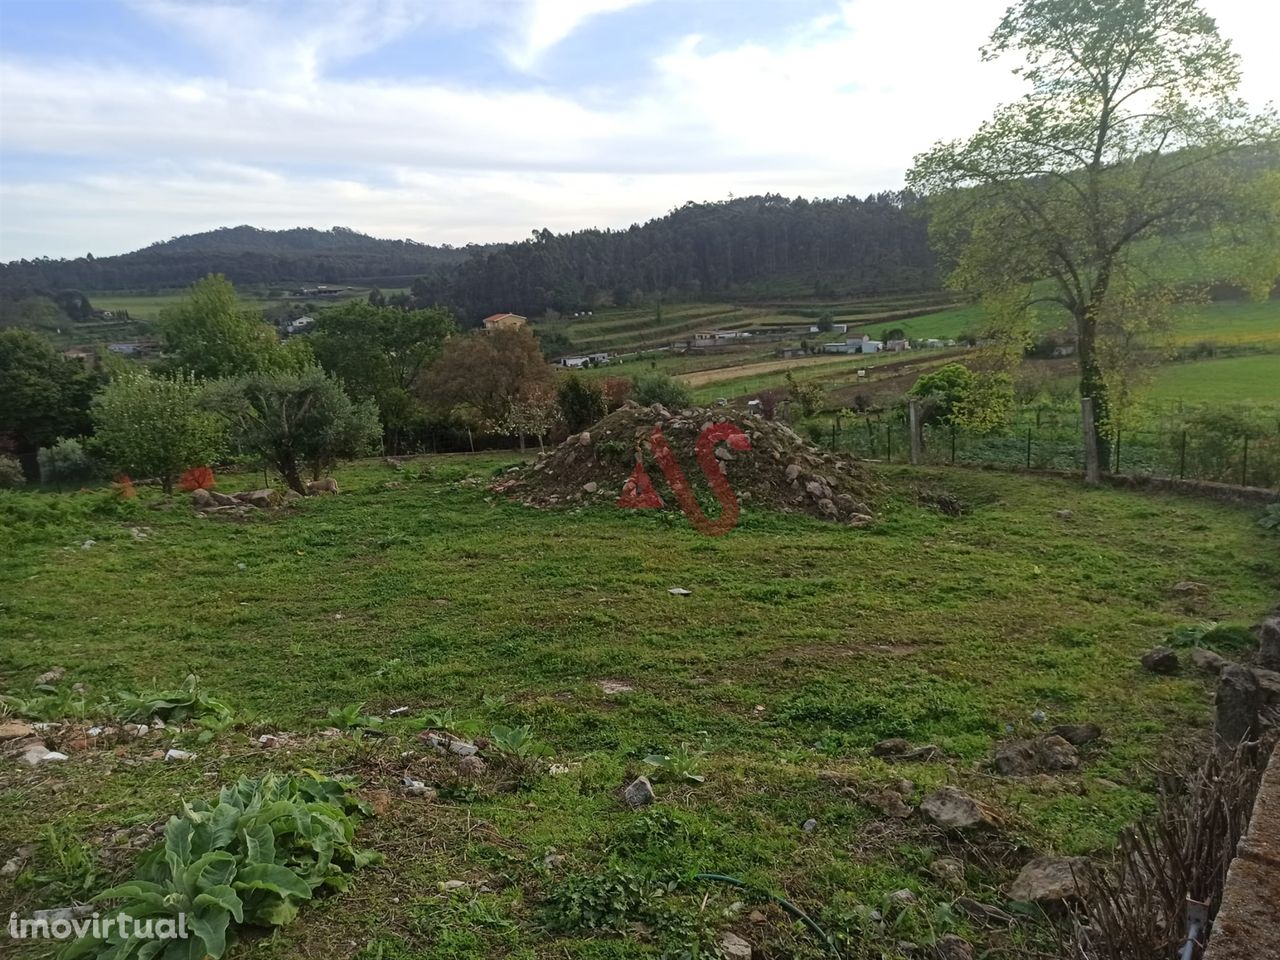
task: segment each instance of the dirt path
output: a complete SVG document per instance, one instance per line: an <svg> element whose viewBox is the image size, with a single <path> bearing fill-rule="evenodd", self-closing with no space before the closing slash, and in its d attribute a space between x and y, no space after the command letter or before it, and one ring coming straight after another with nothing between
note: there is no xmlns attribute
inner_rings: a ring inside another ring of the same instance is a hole
<svg viewBox="0 0 1280 960"><path fill-rule="evenodd" d="M676 377L690 387L694 388L713 383L798 368L829 365L866 366L875 366L885 362L876 358L890 356L887 354L871 355L829 355L795 358L754 363L681 374Z"/></svg>

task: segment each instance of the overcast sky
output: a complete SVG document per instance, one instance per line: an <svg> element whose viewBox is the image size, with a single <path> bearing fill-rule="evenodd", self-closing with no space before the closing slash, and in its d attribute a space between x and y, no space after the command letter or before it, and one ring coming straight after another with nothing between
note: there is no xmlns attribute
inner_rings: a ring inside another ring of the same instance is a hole
<svg viewBox="0 0 1280 960"><path fill-rule="evenodd" d="M526 238L532 229L620 226L658 216L686 201L768 192L810 196L858 195L899 187L912 157L939 138L965 135L1020 88L1005 66L980 63L977 52L1008 0L242 0L0 0L0 259L118 254L171 236L244 223L270 228L343 225L378 236L457 244ZM1280 2L1204 0L1244 60L1245 94L1257 104L1280 97Z"/></svg>

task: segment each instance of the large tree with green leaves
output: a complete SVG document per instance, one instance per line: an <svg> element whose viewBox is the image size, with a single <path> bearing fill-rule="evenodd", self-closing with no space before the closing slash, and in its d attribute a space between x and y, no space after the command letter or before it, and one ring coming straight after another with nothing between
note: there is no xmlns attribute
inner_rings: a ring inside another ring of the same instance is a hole
<svg viewBox="0 0 1280 960"><path fill-rule="evenodd" d="M1135 335L1151 330L1171 297L1168 278L1158 277L1161 245L1190 242L1204 255L1211 276L1259 291L1269 290L1280 271L1276 174L1259 174L1259 157L1275 150L1278 128L1273 114L1253 115L1238 95L1239 61L1197 0L1021 0L1008 10L983 51L984 59L1012 56L1030 88L1020 100L1004 106L968 140L941 143L917 158L908 182L929 195L931 238L952 266L951 285L985 301L997 331L1024 337L1036 306L1068 315L1076 331L1081 394L1093 398L1104 464L1112 418L1112 347L1129 348Z"/></svg>
<svg viewBox="0 0 1280 960"><path fill-rule="evenodd" d="M344 391L341 383L316 365L298 370L268 371L209 385L204 402L230 422L233 437L242 450L259 455L276 469L289 488L304 496L309 492L301 474L306 466L315 478L340 458L364 456L373 451L381 431L377 409L371 400L353 401Z"/></svg>
<svg viewBox="0 0 1280 960"><path fill-rule="evenodd" d="M9 447L30 468L34 467L36 451L62 437L70 437L88 433L91 427L88 413L90 400L99 379L79 361L62 357L50 342L35 332L19 329L0 330L0 450Z"/></svg>
<svg viewBox="0 0 1280 960"><path fill-rule="evenodd" d="M232 284L224 276L211 274L193 284L185 300L160 312L159 331L173 367L209 379L239 376L258 371L296 367L305 359L297 346L281 346L273 328L262 320L260 313L244 306L240 301Z"/></svg>
<svg viewBox="0 0 1280 960"><path fill-rule="evenodd" d="M141 370L118 375L93 400L92 413L95 430L95 447L109 465L136 478L158 478L165 493L172 493L174 481L180 473L188 468L213 463L225 449L225 424L201 406L203 385L188 373L166 378Z"/></svg>
<svg viewBox="0 0 1280 960"><path fill-rule="evenodd" d="M327 370L340 378L353 396L375 401L381 413L390 450L397 452L402 431L410 428L423 417L423 407L413 388L422 372L438 357L446 339L457 330L452 315L443 308L408 310L375 304L371 295L370 302L353 300L322 312L309 339L317 360Z"/></svg>

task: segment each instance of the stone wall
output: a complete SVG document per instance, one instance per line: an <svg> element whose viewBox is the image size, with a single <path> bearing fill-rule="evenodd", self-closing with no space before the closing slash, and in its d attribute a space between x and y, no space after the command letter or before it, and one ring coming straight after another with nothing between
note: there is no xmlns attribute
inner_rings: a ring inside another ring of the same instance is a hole
<svg viewBox="0 0 1280 960"><path fill-rule="evenodd" d="M1215 920L1205 960L1280 960L1280 744L1276 745L1259 790L1248 831L1239 844L1229 872L1221 907Z"/></svg>

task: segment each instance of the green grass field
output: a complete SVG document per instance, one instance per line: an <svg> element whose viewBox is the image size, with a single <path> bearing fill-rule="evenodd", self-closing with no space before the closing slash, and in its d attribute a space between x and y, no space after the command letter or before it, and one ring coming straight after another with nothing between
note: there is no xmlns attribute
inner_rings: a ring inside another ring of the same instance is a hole
<svg viewBox="0 0 1280 960"><path fill-rule="evenodd" d="M1163 402L1184 401L1190 403L1220 404L1257 402L1280 406L1280 353L1204 360L1166 365L1158 369L1152 382L1143 392L1150 399Z"/></svg>
<svg viewBox="0 0 1280 960"><path fill-rule="evenodd" d="M692 881L695 872L725 873L797 902L855 957L903 957L894 944L956 932L978 943L978 955L1024 957L1047 947L1046 929L1023 917L1009 929L980 927L949 906L959 892L996 905L1019 864L1038 852L1109 855L1118 830L1152 806L1153 767L1205 737L1210 685L1193 672L1158 677L1140 670L1137 657L1175 627L1211 616L1248 624L1275 602L1280 553L1246 508L1014 476L884 469L879 522L863 531L746 508L737 530L719 540L699 536L679 514L588 508L538 511L503 501L483 485L509 457L438 458L427 481L413 482L376 462L340 471L343 494L239 522L193 516L184 504L156 512L157 493L120 503L107 494L0 493L6 547L0 565L0 678L6 692L29 697L34 676L58 665L93 694L178 683L190 672L236 710L236 724L205 744L171 730L34 769L0 766L0 861L22 842L37 845L30 867L0 888L19 914L85 897L123 875L138 854L128 840L239 775L311 769L354 777L385 809L360 835L386 862L358 873L353 889L306 904L292 925L236 950L234 957L447 960L670 957L727 927L744 934L765 957L822 957L812 936L755 893ZM482 749L489 769L473 779L416 740L413 721L431 710L490 725L526 723L549 748L558 773ZM864 798L905 777L910 804L941 783L957 784L996 806L1009 821L994 843L964 844L912 820L887 820ZM994 777L983 765L998 738L1086 719L1106 728L1078 771L1029 780ZM706 751L694 768L706 782L656 780L656 805L628 812L618 795L651 753L681 750ZM378 738L319 737L330 708L358 704L387 720ZM893 765L870 755L871 745L892 735L939 745L939 760ZM912 502L915 486L950 490L972 508L954 520ZM941 854L964 860L964 881L951 888L928 869ZM406 773L440 788L435 802L402 795ZM175 738L198 756L173 764L149 758ZM1187 579L1208 585L1201 599L1176 598L1169 588ZM280 749L256 748L259 733L291 734ZM918 902L890 907L886 895L909 888ZM868 924L867 909L885 910L886 925ZM605 694L605 679L631 689Z"/></svg>

